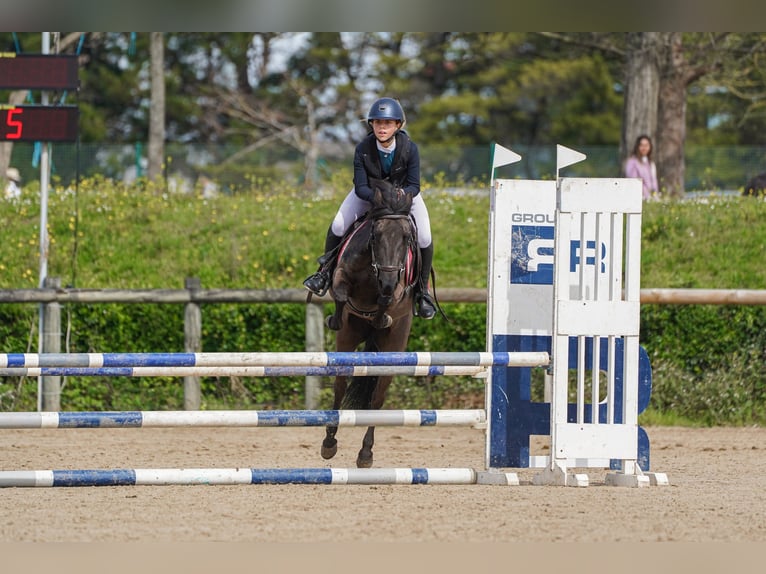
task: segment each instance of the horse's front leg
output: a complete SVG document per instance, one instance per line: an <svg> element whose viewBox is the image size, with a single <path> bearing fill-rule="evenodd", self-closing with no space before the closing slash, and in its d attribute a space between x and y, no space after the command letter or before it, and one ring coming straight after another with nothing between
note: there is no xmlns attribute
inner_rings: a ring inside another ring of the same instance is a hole
<svg viewBox="0 0 766 574"><path fill-rule="evenodd" d="M375 316L372 320L372 326L376 329L384 329L388 328L392 325L393 321L392 317L382 308L379 309Z"/></svg>
<svg viewBox="0 0 766 574"><path fill-rule="evenodd" d="M393 319L387 312L391 302L391 297L379 296L377 302L377 312L371 322L373 327L376 329L385 329L390 327L393 323Z"/></svg>
<svg viewBox="0 0 766 574"><path fill-rule="evenodd" d="M322 443L321 450L321 456L325 459L333 458L337 452L337 440L335 437L338 429L338 425L328 425L326 428L326 435ZM333 409L338 410L347 387L346 377L339 376L335 378L334 387L334 396Z"/></svg>
<svg viewBox="0 0 766 574"><path fill-rule="evenodd" d="M373 461L373 451L375 426L368 427L363 439L362 446L358 454L356 464L358 468L368 468L372 467ZM379 377L371 400L370 408L374 410L379 410L383 405L385 399L386 391L391 382L392 377Z"/></svg>
<svg viewBox="0 0 766 574"><path fill-rule="evenodd" d="M373 461L373 457L372 448L374 444L374 435L375 427L373 426L368 427L363 439L362 447L359 452L357 457L356 464L358 468L368 468L372 467Z"/></svg>
<svg viewBox="0 0 766 574"><path fill-rule="evenodd" d="M326 322L327 327L332 330L339 331L343 326L343 316L344 308L349 298L349 283L345 278L345 274L342 269L337 269L332 288L332 295L335 302L335 309L334 314L327 317Z"/></svg>
<svg viewBox="0 0 766 574"><path fill-rule="evenodd" d="M326 320L326 326L330 329L334 331L338 331L342 328L343 324L343 312L346 302L344 301L336 301L335 306L335 310L333 315L329 315Z"/></svg>

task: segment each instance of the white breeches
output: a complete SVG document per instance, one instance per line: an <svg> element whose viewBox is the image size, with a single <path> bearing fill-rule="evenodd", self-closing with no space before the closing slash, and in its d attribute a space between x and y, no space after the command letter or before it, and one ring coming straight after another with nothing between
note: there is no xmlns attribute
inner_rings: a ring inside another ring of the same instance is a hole
<svg viewBox="0 0 766 574"><path fill-rule="evenodd" d="M341 204L331 224L331 232L341 238L352 224L370 209L370 203L359 198L353 188ZM432 241L429 214L421 193L413 198L410 212L416 224L418 233L418 247L423 248L428 247Z"/></svg>

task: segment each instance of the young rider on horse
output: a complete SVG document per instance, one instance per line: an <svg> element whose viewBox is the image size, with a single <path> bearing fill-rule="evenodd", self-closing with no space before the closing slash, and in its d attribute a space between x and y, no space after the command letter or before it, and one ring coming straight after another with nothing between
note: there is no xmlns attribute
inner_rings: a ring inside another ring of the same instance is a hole
<svg viewBox="0 0 766 574"><path fill-rule="evenodd" d="M331 283L330 272L335 251L345 233L356 220L369 210L373 191L369 182L369 178L386 179L413 197L411 212L417 227L418 241L421 257L421 271L419 292L416 296L416 316L430 320L436 313L434 301L427 288L433 260L433 247L428 210L420 193L419 149L403 129L406 122L404 111L398 101L392 98L385 97L373 102L366 119L371 132L356 146L354 158L354 187L342 203L327 233L325 243L325 254L319 258L320 269L304 281L305 287L317 295L324 295Z"/></svg>

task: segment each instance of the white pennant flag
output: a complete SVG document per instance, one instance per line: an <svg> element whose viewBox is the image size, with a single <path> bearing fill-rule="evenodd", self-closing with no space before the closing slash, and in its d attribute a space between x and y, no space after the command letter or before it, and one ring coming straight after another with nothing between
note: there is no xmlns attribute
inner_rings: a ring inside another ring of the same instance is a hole
<svg viewBox="0 0 766 574"><path fill-rule="evenodd" d="M518 162L523 158L511 150L504 147L496 143L495 143L493 148L492 169L502 166Z"/></svg>
<svg viewBox="0 0 766 574"><path fill-rule="evenodd" d="M587 156L584 154L561 145L557 145L557 170L570 165L583 161Z"/></svg>

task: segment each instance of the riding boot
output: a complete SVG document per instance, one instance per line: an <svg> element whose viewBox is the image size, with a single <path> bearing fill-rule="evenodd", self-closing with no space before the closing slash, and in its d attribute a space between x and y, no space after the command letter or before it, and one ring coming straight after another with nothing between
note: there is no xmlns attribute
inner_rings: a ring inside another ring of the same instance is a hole
<svg viewBox="0 0 766 574"><path fill-rule="evenodd" d="M421 273L419 283L419 291L416 297L416 315L424 319L432 319L436 313L436 309L434 301L428 289L428 284L431 272L434 249L432 242L429 246L420 249L421 259Z"/></svg>
<svg viewBox="0 0 766 574"><path fill-rule="evenodd" d="M329 290L331 275L331 270L334 266L335 252L340 243L342 238L335 235L331 229L328 229L325 241L325 252L322 256L318 258L319 267L318 271L307 278L303 283L306 288L318 296L323 296Z"/></svg>

